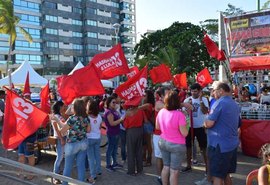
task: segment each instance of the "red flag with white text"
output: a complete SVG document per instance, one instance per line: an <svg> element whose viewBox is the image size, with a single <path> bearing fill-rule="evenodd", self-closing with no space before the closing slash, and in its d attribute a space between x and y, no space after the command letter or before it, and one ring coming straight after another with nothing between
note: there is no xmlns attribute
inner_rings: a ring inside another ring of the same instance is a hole
<svg viewBox="0 0 270 185"><path fill-rule="evenodd" d="M170 68L164 64L162 64L158 66L153 68L149 71L150 76L151 80L152 78L153 84L160 83L161 83L172 80L172 76L170 70Z"/></svg>
<svg viewBox="0 0 270 185"><path fill-rule="evenodd" d="M114 77L128 73L129 73L129 70L126 58L125 57L121 44L117 44L117 45L113 47L113 48L106 52L95 55L91 61L90 60L90 65L94 66L94 67L98 74L101 80L102 79L110 79Z"/></svg>
<svg viewBox="0 0 270 185"><path fill-rule="evenodd" d="M174 85L178 88L182 88L187 89L188 87L187 81L187 77L186 73L182 73L180 74L174 75L173 78Z"/></svg>
<svg viewBox="0 0 270 185"><path fill-rule="evenodd" d="M92 65L88 65L84 67L75 71L74 72L73 74L69 75L63 75L57 78L58 87L58 91L64 103L68 105L68 104L73 103L72 102L75 98L83 96L87 96L100 95L105 93L104 87L103 86L93 66Z"/></svg>
<svg viewBox="0 0 270 185"><path fill-rule="evenodd" d="M36 132L40 127L44 120L47 116L47 114L38 108L29 101L21 97L14 92L7 88L6 89L6 94L7 92L6 101L5 114L3 127L2 138L2 142L5 149L13 149L17 148L20 143L27 137Z"/></svg>
<svg viewBox="0 0 270 185"><path fill-rule="evenodd" d="M210 37L206 34L205 33L203 40L203 41L205 44L208 52L211 57L215 58L220 61L226 60L225 54L224 51L220 50L219 49L215 42L209 38Z"/></svg>
<svg viewBox="0 0 270 185"><path fill-rule="evenodd" d="M130 72L126 74L127 78L129 79L139 72L139 68L136 66L134 66L129 69L130 71Z"/></svg>
<svg viewBox="0 0 270 185"><path fill-rule="evenodd" d="M129 100L136 97L141 97L145 95L145 90L147 86L147 66L145 66L141 71L121 85L115 89L115 91L120 98L127 100Z"/></svg>
<svg viewBox="0 0 270 185"><path fill-rule="evenodd" d="M197 78L196 79L197 83L198 83L203 87L207 86L208 84L213 82L212 78L207 68L205 68L197 74Z"/></svg>

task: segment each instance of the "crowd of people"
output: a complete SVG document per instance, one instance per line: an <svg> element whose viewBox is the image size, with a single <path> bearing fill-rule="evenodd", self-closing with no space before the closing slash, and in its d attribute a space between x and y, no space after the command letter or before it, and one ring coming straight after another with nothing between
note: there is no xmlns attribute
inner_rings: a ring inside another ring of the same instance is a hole
<svg viewBox="0 0 270 185"><path fill-rule="evenodd" d="M143 173L143 168L152 165L152 155L155 159L157 180L162 185L179 185L179 173L186 173L192 171L192 163L196 158L196 143L198 143L205 165L205 178L194 184L232 185L231 174L236 172L237 158L237 150L239 143L238 129L241 123L240 108L233 98L231 89L227 83L215 81L210 87L210 97L206 97L203 93L202 88L198 83L191 85L189 94L182 90L172 89L168 87L159 87L155 90L149 89L145 91L145 96L132 101L125 101L119 98L116 93L110 93L102 97L88 97L76 98L73 103L67 106L61 100L57 100L53 103L50 119L53 135L56 139L56 157L53 169L53 173L62 174L70 178L75 160L77 169L77 178L81 181L86 181L92 184L102 175L100 146L101 140L101 126L104 121L106 128L108 144L106 150L106 171L113 172L127 164L127 175L137 176ZM35 133L24 140L18 148L19 161L25 163L26 157L30 165L34 165L33 151L29 145L34 144L36 139ZM264 160L263 165L259 171L259 185L267 185L269 174L270 149L269 144L262 147L262 153ZM122 162L118 161L118 149L120 141L121 156ZM54 184L69 184L66 182L62 182L58 179L54 179ZM185 159L187 166L181 169L181 164ZM89 174L86 176L86 168L89 168ZM27 179L31 180L34 176L28 176ZM63 173L61 168L63 164Z"/></svg>

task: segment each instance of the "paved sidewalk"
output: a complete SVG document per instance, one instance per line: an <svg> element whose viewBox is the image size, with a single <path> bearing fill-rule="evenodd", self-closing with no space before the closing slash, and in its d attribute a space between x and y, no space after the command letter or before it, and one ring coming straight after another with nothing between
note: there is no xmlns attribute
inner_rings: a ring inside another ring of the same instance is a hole
<svg viewBox="0 0 270 185"><path fill-rule="evenodd" d="M101 176L99 176L95 184L98 185L158 185L157 179L155 173L155 160L151 167L145 167L143 174L135 177L127 175L126 163L123 169L118 170L115 172L108 172L105 168L105 147L102 150L102 168L103 172ZM238 152L238 164L237 173L233 175L233 184L238 185L245 185L245 180L248 173L254 169L258 168L261 162L260 159L249 157L244 155L240 152ZM179 182L180 185L194 185L194 182L200 180L204 177L204 166L194 166L192 172L186 173L184 174L180 173ZM36 167L40 168L44 170L52 171L55 156L53 151L48 153L42 153L42 159ZM45 185L50 184L50 179L40 176L33 179L30 183L31 184ZM9 185L13 185L22 184L24 183L14 181L9 178L4 177L0 175L0 184ZM8 175L16 177L16 173L18 169L13 168L0 164L0 170L9 170L14 173ZM6 156L10 159L17 160L17 155L16 151L9 151ZM5 157L6 153L0 145L0 156ZM76 172L76 168L73 169L74 174L73 177L75 177ZM199 162L203 161L199 156ZM87 171L87 176L89 175L89 171Z"/></svg>

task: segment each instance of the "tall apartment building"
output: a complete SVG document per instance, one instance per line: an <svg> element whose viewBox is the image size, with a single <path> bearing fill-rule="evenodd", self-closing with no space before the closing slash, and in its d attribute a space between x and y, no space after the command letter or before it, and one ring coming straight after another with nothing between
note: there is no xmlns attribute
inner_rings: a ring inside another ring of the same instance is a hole
<svg viewBox="0 0 270 185"><path fill-rule="evenodd" d="M80 60L85 66L89 62L94 55L108 50L118 42L121 42L126 57L131 65L134 59L133 52L136 42L136 23L135 0L14 0L14 13L22 19L19 24L27 30L33 38L33 42L31 44L26 41L21 33L17 30L18 36L13 49L12 63L11 67L15 68L19 66L24 60L28 60L32 66L42 74L53 75L68 73ZM0 70L5 73L8 50L8 35L0 35Z"/></svg>

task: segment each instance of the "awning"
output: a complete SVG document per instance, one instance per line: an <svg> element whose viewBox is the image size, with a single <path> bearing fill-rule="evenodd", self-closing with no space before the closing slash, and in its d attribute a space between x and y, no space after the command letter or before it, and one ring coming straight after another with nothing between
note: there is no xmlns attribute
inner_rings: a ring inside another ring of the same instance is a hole
<svg viewBox="0 0 270 185"><path fill-rule="evenodd" d="M234 58L230 58L230 66L232 71L250 70L257 70L270 69L270 56L266 55L264 56L252 56L246 57Z"/></svg>

